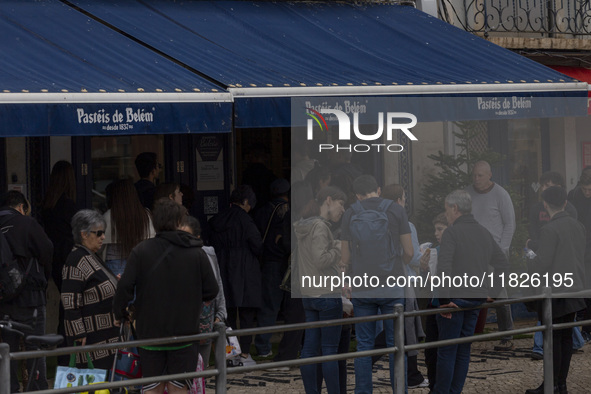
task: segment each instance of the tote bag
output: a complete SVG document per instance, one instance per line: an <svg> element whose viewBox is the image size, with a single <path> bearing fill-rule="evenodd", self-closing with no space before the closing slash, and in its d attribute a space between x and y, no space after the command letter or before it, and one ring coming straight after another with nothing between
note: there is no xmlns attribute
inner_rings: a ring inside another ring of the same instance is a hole
<svg viewBox="0 0 591 394"><path fill-rule="evenodd" d="M87 369L76 368L75 354L70 355L70 362L68 367L58 366L56 372L54 385L54 389L82 386L100 382L105 382L106 380L107 370L99 369L94 368L89 352L87 355Z"/></svg>

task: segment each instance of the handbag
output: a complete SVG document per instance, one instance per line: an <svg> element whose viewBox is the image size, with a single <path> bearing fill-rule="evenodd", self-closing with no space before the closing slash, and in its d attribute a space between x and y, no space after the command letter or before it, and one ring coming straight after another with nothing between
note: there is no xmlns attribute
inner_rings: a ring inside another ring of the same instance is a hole
<svg viewBox="0 0 591 394"><path fill-rule="evenodd" d="M138 354L130 351L120 350L117 356L117 360L115 370L115 374L123 377L129 379L134 379L141 378L142 374L139 356Z"/></svg>
<svg viewBox="0 0 591 394"><path fill-rule="evenodd" d="M291 293L291 277L292 271L291 273L292 264L291 264L293 253L289 256L288 262L288 266L281 283L279 287L280 287L280 289L285 291L289 293Z"/></svg>
<svg viewBox="0 0 591 394"><path fill-rule="evenodd" d="M231 359L241 354L241 348L237 337L235 336L231 336L229 335L233 329L229 326L226 331L226 338L227 342L226 349L226 359Z"/></svg>
<svg viewBox="0 0 591 394"><path fill-rule="evenodd" d="M75 354L70 355L69 367L59 366L57 367L54 384L54 389L74 387L83 386L106 381L107 370L94 368L89 352L87 355L87 369L76 368Z"/></svg>
<svg viewBox="0 0 591 394"><path fill-rule="evenodd" d="M142 374L139 355L137 349L135 348L122 349L118 349L115 356L115 362L113 370L112 379L116 376L125 379L134 379L141 378ZM120 339L124 342L130 341L137 337L132 323L130 321L129 330L125 333L125 324L121 324L120 331Z"/></svg>
<svg viewBox="0 0 591 394"><path fill-rule="evenodd" d="M297 256L296 251L297 253L297 246L290 255L288 259L288 266L280 285L280 289L285 291L289 293L294 293L292 286L292 276L297 278ZM293 263L295 260L295 266ZM292 275L292 271L293 273L295 275Z"/></svg>
<svg viewBox="0 0 591 394"><path fill-rule="evenodd" d="M278 209L288 203L284 202L280 202L282 203L277 204L274 208L267 224L266 229L264 235L262 239L263 243L264 244L268 234L274 216Z"/></svg>

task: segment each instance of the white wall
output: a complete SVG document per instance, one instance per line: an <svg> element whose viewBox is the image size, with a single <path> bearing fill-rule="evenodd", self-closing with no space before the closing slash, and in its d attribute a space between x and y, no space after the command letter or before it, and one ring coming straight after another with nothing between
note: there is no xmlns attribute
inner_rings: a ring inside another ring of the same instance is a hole
<svg viewBox="0 0 591 394"><path fill-rule="evenodd" d="M582 142L591 142L591 117L572 117L568 118L562 118L550 119L550 167L552 171L556 171L565 175L566 189L570 190L576 186L582 170Z"/></svg>

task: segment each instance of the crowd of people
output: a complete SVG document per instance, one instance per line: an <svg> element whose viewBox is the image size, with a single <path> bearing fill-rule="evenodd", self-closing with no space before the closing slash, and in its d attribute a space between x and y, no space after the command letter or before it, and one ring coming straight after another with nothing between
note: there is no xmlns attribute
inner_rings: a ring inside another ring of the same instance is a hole
<svg viewBox="0 0 591 394"><path fill-rule="evenodd" d="M51 278L61 294L57 332L65 336L67 346L120 342L120 325L135 324L137 339L190 335L212 331L215 322L224 322L233 329L273 326L280 320L287 324L394 313L394 306L401 303L407 311L429 308L474 308L430 315L424 320L409 317L405 322L405 342L409 344L473 336L482 304L495 299L506 299L508 286L488 285L428 286L437 275L461 276L506 275L510 272L509 252L516 226L514 208L508 192L493 180L490 164L481 160L472 167L472 184L448 194L440 211L433 217L434 242L421 244L414 224L410 222L405 208L408 195L398 183L381 187L372 175L364 174L347 159L323 166L298 150L292 169L292 180L264 176L265 185L241 185L231 192L229 206L208 220L208 239L202 240L202 224L184 208L182 186L172 183L155 184L161 168L155 153L143 152L135 161L140 180L134 184L130 179L116 180L106 190L106 212L77 208L73 167L66 161L57 162L52 169L48 191L37 220L30 217L30 204L22 193L11 190L0 199L0 227L16 256L35 261L22 290L15 299L0 302L0 314L34 327L36 335L46 332L46 285ZM540 177L541 200L530 209L528 242L524 246L532 251L528 274L573 273L571 291L589 288L591 275L584 275L591 263L591 168L584 169L578 185L567 195L561 175L550 171ZM269 334L239 337L240 353L230 361L229 366L254 365L251 349L259 359L288 360L349 352L354 331L357 352L395 346L393 320L374 321L285 332L275 351ZM427 378L417 369L417 352L406 353L405 389L428 386L431 393L461 393L470 363L470 343L426 349ZM144 378L195 371L200 356L207 366L211 353L211 341L139 348ZM346 360L300 366L305 393L346 393L347 384ZM591 326L553 331L554 393L565 393L573 343L591 339ZM552 300L553 323L563 323L590 318L590 299L564 298ZM380 357L355 357L355 393L373 392L372 366ZM111 369L115 351L102 350L76 356L77 366L84 367L89 356L97 368ZM185 392L191 381L173 381L143 386L146 393ZM318 284L321 278L365 277L375 278L382 286L354 283ZM513 329L513 321L509 305L496 310L499 332ZM35 377L37 389L48 389L44 361ZM495 350L512 350L512 337L508 334L495 346ZM388 354L391 386L395 391L394 354ZM541 336L536 335L532 359L543 353ZM19 340L6 335L2 339L16 352ZM20 391L14 364L11 379L12 392ZM388 282L393 277L410 278L404 284ZM544 393L544 382L526 393ZM532 304L527 306L541 314L540 304Z"/></svg>

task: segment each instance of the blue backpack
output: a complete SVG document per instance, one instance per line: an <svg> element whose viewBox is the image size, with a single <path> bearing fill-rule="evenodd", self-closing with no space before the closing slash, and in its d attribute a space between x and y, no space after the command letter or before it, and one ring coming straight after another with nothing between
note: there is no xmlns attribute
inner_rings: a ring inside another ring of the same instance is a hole
<svg viewBox="0 0 591 394"><path fill-rule="evenodd" d="M356 276L365 274L378 276L391 275L395 274L395 267L399 260L399 256L389 230L389 220L387 214L387 210L394 201L385 199L380 204L376 210L369 209L365 209L359 200L351 206L354 212L351 218L349 226L351 235L351 250L353 265L353 272Z"/></svg>

